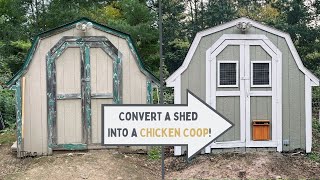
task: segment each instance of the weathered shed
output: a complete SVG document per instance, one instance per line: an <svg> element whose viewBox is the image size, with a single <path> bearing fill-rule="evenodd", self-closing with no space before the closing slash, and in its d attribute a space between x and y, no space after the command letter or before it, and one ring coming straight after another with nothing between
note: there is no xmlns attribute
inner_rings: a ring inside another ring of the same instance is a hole
<svg viewBox="0 0 320 180"><path fill-rule="evenodd" d="M144 66L129 35L87 19L83 18L79 20L40 34L36 36L28 55L22 68L6 85L16 91L17 119L17 146L18 156L51 154L55 150L82 150L101 145L101 104L113 103L118 104L144 104L152 102L152 85L159 82Z"/></svg>
<svg viewBox="0 0 320 180"><path fill-rule="evenodd" d="M256 148L267 148L279 151L287 151L297 149L303 149L307 152L311 152L312 138L312 125L311 108L312 86L319 86L318 78L305 68L289 35L283 32L247 18L241 18L197 33L193 42L182 65L166 80L167 86L174 88L174 99L176 104L186 103L186 89L190 90L234 123L234 127L213 143L204 149L207 154L215 149L233 148L237 149ZM175 154L180 155L184 151L179 147L175 147Z"/></svg>

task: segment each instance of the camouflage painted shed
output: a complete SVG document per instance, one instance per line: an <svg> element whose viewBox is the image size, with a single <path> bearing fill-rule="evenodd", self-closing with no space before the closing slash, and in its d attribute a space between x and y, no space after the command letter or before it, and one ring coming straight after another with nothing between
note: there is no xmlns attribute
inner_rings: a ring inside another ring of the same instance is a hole
<svg viewBox="0 0 320 180"><path fill-rule="evenodd" d="M157 84L158 80L145 68L138 54L130 36L127 34L83 18L79 20L40 34L36 36L28 55L22 68L6 85L16 91L17 119L17 149L19 157L30 155L50 155L55 150L82 150L100 147L101 141L101 104L113 103L118 104L125 103L144 104L152 102L152 85Z"/></svg>
<svg viewBox="0 0 320 180"><path fill-rule="evenodd" d="M176 104L186 103L186 89L190 90L234 123L231 129L205 149L206 153L225 149L244 150L248 148L265 148L276 150L280 152L303 148L307 152L311 152L312 138L312 118L311 112L312 86L319 86L319 79L305 68L290 37L287 33L278 30L247 18L240 18L235 20L197 33L187 54L182 65L166 80L167 86L174 88L174 99ZM269 127L263 133L267 134L265 138L257 138L258 126L264 126ZM185 152L185 147L177 147L175 149L175 155L180 155Z"/></svg>

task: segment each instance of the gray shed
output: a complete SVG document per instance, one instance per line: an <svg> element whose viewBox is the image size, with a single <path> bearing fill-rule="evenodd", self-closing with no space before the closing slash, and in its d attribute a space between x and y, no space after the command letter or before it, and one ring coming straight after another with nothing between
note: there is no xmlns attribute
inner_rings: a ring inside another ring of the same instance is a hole
<svg viewBox="0 0 320 180"><path fill-rule="evenodd" d="M101 104L107 104L111 103L118 104L143 104L152 103L152 84L158 84L158 80L145 68L129 35L87 19L83 18L79 20L40 34L36 36L28 55L22 68L6 85L16 91L17 123L17 146L18 156L49 155L55 150L84 150L92 148L101 148Z"/></svg>
<svg viewBox="0 0 320 180"><path fill-rule="evenodd" d="M205 149L205 153L210 153L214 149L237 148L269 148L280 152L303 148L307 153L311 152L312 140L312 116L311 112L312 86L319 86L319 79L305 68L290 37L287 33L278 30L247 18L240 18L235 20L197 33L183 63L166 81L167 87L174 87L174 98L175 104L186 103L186 89L190 90L234 123L234 127L228 131ZM184 148L176 146L174 155L180 155L184 152Z"/></svg>

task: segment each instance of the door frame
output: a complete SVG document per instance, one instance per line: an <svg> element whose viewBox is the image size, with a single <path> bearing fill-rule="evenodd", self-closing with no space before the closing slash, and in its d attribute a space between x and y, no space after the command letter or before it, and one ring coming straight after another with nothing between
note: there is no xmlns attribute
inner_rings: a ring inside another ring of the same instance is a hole
<svg viewBox="0 0 320 180"><path fill-rule="evenodd" d="M234 141L213 143L204 150L209 154L211 148L222 148L245 147L276 147L278 152L282 152L282 53L265 35L247 34L225 34L218 39L206 52L206 102L214 108L216 108L216 96L240 96L240 141ZM217 85L217 72L216 74L217 55L221 53L228 45L240 45L240 80L239 78L240 91L216 91ZM251 135L250 108L250 96L272 96L272 141L251 141ZM260 45L272 58L272 89L271 93L266 91L250 91L251 86L250 79L250 71L244 71L245 67L250 69L250 45ZM249 142L245 140L249 138Z"/></svg>
<svg viewBox="0 0 320 180"><path fill-rule="evenodd" d="M47 93L47 108L48 130L48 154L52 154L52 150L56 149L73 150L82 150L87 149L87 145L91 143L91 84L90 59L90 48L100 48L113 59L113 104L122 104L122 54L105 36L87 36L83 37L75 36L64 36L49 51L46 56ZM71 98L82 98L82 144L57 144L57 111L56 109L57 99L61 99L70 97L70 94L58 95L56 93L56 68L55 61L64 53L67 48L80 48L81 72L81 94Z"/></svg>

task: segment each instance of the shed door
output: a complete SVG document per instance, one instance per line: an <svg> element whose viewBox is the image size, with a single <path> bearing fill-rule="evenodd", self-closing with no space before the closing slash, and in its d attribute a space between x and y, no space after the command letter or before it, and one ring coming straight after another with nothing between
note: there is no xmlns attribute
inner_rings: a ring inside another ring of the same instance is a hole
<svg viewBox="0 0 320 180"><path fill-rule="evenodd" d="M115 103L118 104L122 103L122 55L114 45L109 40L102 36L88 36L82 37L64 36L56 45L51 48L46 57L47 75L48 128L48 150L50 155L54 149L73 150L83 150L88 148L88 145L101 144L101 104Z"/></svg>
<svg viewBox="0 0 320 180"><path fill-rule="evenodd" d="M81 71L80 48L68 48L56 61L56 76L57 110L57 144L79 144L83 143L82 136L82 106L81 83Z"/></svg>
<svg viewBox="0 0 320 180"><path fill-rule="evenodd" d="M90 54L90 58L85 58L90 62L83 62L83 64L89 64L91 67L83 67L86 65L81 65L81 57L80 48L69 48L56 60L57 102L57 145L64 149L67 144L74 149L80 149L85 146L85 144L101 144L101 104L112 104L113 100L113 78L112 74L113 70L112 58L108 55L100 48L91 48L85 52L86 57ZM89 137L83 132L89 132L84 130L84 124L86 122L86 113L91 120L91 137ZM85 100L86 102L87 92L91 98L91 107L86 105ZM79 143L79 147L74 146Z"/></svg>
<svg viewBox="0 0 320 180"><path fill-rule="evenodd" d="M274 51L261 40L226 40L211 53L210 68L210 104L228 119L234 123L234 126L212 144L211 148L244 147L280 147L277 136L277 122L281 122L281 118L277 118L277 100L279 92L277 87L280 83L281 75L277 72L281 71L279 61L275 51Z"/></svg>
<svg viewBox="0 0 320 180"><path fill-rule="evenodd" d="M92 130L92 144L101 144L101 129L102 131L101 122L102 122L101 115L101 104L113 104L113 71L112 66L113 68L113 63L112 58L108 55L100 48L90 48L90 53L91 75L91 96Z"/></svg>

